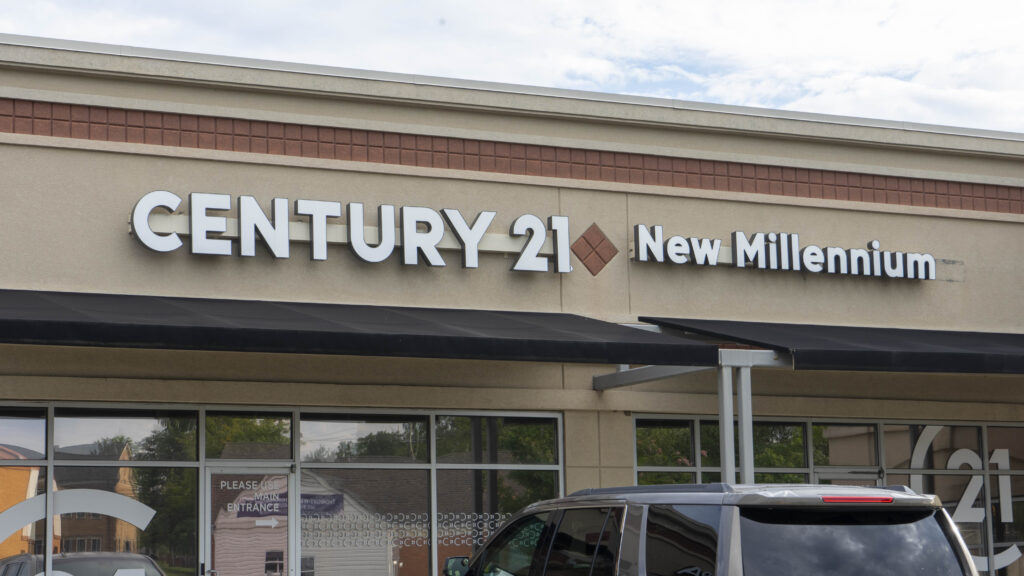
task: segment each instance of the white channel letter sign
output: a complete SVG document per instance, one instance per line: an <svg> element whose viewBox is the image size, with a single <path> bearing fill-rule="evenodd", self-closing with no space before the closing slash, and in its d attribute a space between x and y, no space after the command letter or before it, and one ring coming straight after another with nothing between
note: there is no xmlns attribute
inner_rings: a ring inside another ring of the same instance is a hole
<svg viewBox="0 0 1024 576"><path fill-rule="evenodd" d="M231 256L236 252L243 257L254 257L260 241L272 257L284 259L290 258L292 242L309 243L311 258L316 261L328 260L328 244L346 244L356 257L367 263L382 263L400 251L402 264L413 266L423 263L433 267L447 266L440 250L459 250L463 268L478 268L480 252L518 254L512 269L522 271L567 273L571 271L568 216L551 216L545 221L533 214L523 214L515 219L508 234L488 233L497 212L483 210L469 220L457 209L434 210L428 207L377 205L377 227L365 225L365 208L362 203L299 199L292 203L286 198L273 198L268 215L254 197L206 193L190 193L187 214L176 213L183 202L181 196L163 190L147 193L134 206L130 219L131 233L146 247L157 252L173 252L186 244L180 237L189 236L190 253L197 255ZM346 222L338 223L344 213Z"/></svg>
<svg viewBox="0 0 1024 576"><path fill-rule="evenodd" d="M731 265L737 268L753 268L763 270L788 271L899 279L934 280L936 276L936 259L931 254L927 254L882 250L879 240L868 241L865 248L822 247L815 245L801 246L799 234L794 233L758 232L748 236L744 231L734 231L731 236ZM663 226L635 225L634 230L634 261L679 264L692 264L700 266L717 266L726 260L721 253L722 243L720 239L674 236L665 239Z"/></svg>

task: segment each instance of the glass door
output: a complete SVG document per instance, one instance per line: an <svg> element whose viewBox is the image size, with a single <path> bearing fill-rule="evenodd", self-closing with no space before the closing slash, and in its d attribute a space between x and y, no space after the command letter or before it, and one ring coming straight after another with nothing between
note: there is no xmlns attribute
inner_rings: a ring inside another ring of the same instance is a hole
<svg viewBox="0 0 1024 576"><path fill-rule="evenodd" d="M207 576L294 576L291 567L295 539L292 533L289 512L294 493L294 475L286 468L210 468L206 474L206 518L207 534L205 568Z"/></svg>

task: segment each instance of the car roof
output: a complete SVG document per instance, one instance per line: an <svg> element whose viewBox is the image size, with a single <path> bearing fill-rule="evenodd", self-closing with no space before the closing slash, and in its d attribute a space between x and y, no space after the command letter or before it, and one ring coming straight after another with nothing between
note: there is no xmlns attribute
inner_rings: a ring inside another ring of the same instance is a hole
<svg viewBox="0 0 1024 576"><path fill-rule="evenodd" d="M678 485L632 486L581 490L566 497L537 503L529 508L543 508L615 503L650 504L717 504L747 506L830 506L883 505L938 508L942 504L936 496L916 493L904 486L884 487L868 487L837 485L771 484L734 485L730 484L701 484L697 485Z"/></svg>

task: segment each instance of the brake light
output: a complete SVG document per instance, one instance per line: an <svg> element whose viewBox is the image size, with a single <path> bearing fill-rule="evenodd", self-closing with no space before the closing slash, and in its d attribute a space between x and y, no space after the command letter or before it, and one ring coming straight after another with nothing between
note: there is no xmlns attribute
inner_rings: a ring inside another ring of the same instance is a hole
<svg viewBox="0 0 1024 576"><path fill-rule="evenodd" d="M852 504L883 503L892 503L895 499L890 496L823 496L821 500L825 503Z"/></svg>

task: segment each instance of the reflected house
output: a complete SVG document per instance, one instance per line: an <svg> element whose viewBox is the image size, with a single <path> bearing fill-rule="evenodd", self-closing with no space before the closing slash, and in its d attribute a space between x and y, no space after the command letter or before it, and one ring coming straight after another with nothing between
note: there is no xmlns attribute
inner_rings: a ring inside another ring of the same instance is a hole
<svg viewBox="0 0 1024 576"><path fill-rule="evenodd" d="M0 510L6 510L15 505L46 491L40 483L40 468L32 466L0 466ZM39 553L42 549L42 543L45 536L39 523L33 523L15 532L0 543L0 558L26 553ZM46 458L42 454L17 446L0 444L0 460L40 460Z"/></svg>
<svg viewBox="0 0 1024 576"><path fill-rule="evenodd" d="M429 574L430 546L429 493L426 488L426 477L422 471L392 470L325 470L305 469L302 475L303 563L317 574L386 574L390 576L425 576ZM363 458L377 463L396 462L395 458L385 457ZM304 567L304 576L310 575Z"/></svg>
<svg viewBox="0 0 1024 576"><path fill-rule="evenodd" d="M398 550L392 544L396 536L395 523L355 497L342 486L342 480L310 471L302 475L303 574L358 575L367 574L396 575L402 573ZM279 574L285 571L289 560L286 556L288 528L287 475L226 474L214 475L212 508L214 512L212 555L220 576L251 576L255 574Z"/></svg>
<svg viewBox="0 0 1024 576"><path fill-rule="evenodd" d="M57 547L60 552L109 551L119 552L138 552L140 530L128 522L112 516L90 513L75 512L60 515L61 534ZM89 489L111 492L136 500L137 494L134 469L130 467L68 466L60 469L56 490ZM93 443L89 444L55 448L58 456L76 460L107 460L132 461L131 447L128 443L112 448ZM117 458L111 458L111 453L117 453Z"/></svg>

